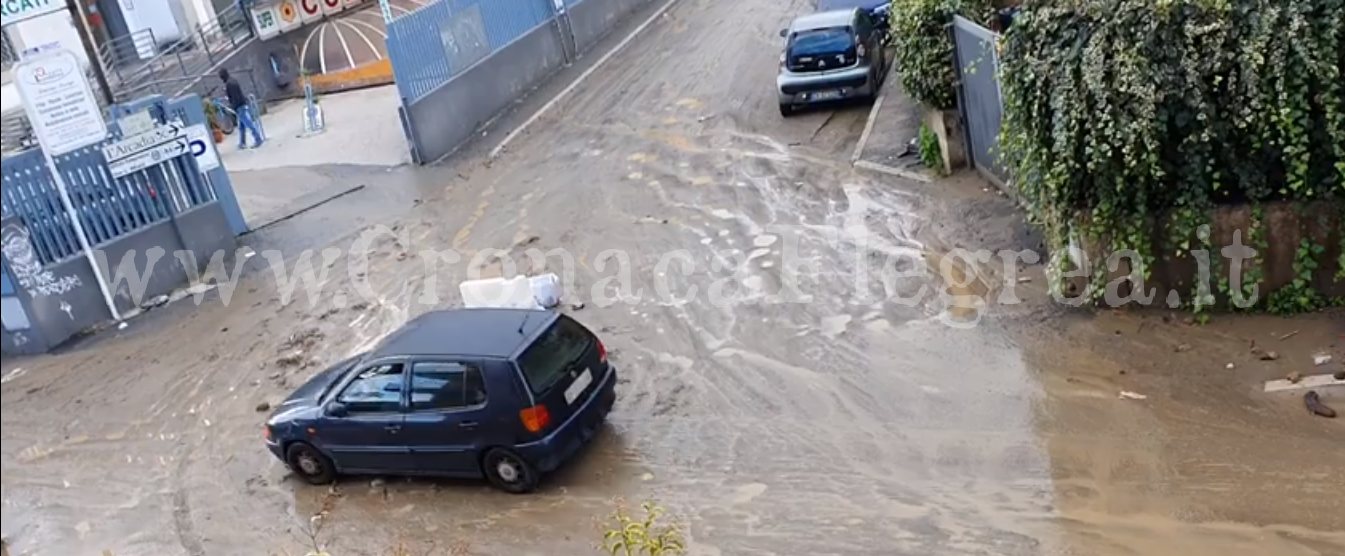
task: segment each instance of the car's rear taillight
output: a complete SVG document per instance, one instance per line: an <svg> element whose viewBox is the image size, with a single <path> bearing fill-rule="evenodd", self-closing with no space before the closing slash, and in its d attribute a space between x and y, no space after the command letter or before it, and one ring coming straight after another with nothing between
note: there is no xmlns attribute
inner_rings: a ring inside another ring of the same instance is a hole
<svg viewBox="0 0 1345 556"><path fill-rule="evenodd" d="M605 346L601 340L596 340L599 358L602 363L606 363L608 359L608 352Z"/></svg>
<svg viewBox="0 0 1345 556"><path fill-rule="evenodd" d="M547 408L543 405L538 405L524 409L519 413L524 426L529 432L536 433L545 430L551 421L551 417Z"/></svg>
<svg viewBox="0 0 1345 556"><path fill-rule="evenodd" d="M272 439L272 431L270 426L264 426L264 438L268 441Z"/></svg>

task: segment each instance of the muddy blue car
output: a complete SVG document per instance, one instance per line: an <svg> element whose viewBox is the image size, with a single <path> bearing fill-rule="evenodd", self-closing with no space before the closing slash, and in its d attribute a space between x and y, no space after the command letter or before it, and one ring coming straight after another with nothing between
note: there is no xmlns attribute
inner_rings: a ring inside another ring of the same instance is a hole
<svg viewBox="0 0 1345 556"><path fill-rule="evenodd" d="M878 94L885 71L884 39L886 34L868 10L855 8L819 12L799 17L779 33L786 42L781 56L777 79L777 91L780 114L788 118L801 108L816 104L858 99L871 101Z"/></svg>
<svg viewBox="0 0 1345 556"><path fill-rule="evenodd" d="M615 403L616 369L608 362L607 349L599 338L573 318L550 311L512 309L463 309L431 312L413 320L369 352L347 359L318 374L278 406L266 424L265 446L299 477L313 484L329 483L341 475L374 474L484 478L497 488L514 494L534 491L543 475L560 467L595 436Z"/></svg>

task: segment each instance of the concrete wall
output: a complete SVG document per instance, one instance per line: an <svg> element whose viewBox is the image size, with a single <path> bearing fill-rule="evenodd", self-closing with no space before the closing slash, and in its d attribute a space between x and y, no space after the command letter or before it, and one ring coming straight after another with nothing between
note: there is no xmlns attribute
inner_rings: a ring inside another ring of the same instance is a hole
<svg viewBox="0 0 1345 556"><path fill-rule="evenodd" d="M1219 257L1218 269L1220 276L1212 277L1212 281L1229 275L1229 260L1219 255L1219 250L1234 243L1235 234L1240 236L1240 243L1258 250L1262 261L1260 268L1262 276L1258 294L1263 303L1271 293L1288 285L1296 278L1293 265L1303 238L1325 247L1325 252L1315 257L1319 267L1312 277L1315 290L1330 297L1345 296L1345 280L1336 280L1342 235L1345 231L1345 222L1341 221L1337 205L1330 202L1318 202L1302 207L1292 201L1264 204L1263 221L1259 228L1264 237L1265 249L1255 246L1251 236L1252 208L1245 205L1222 207L1215 211L1211 226L1211 260ZM1176 290L1185 301L1191 298L1198 270L1197 262L1189 256L1156 261L1144 285L1145 289L1157 288L1160 297L1153 302L1160 307L1168 291ZM1109 250L1104 242L1083 244L1093 265L1104 264ZM1130 273L1129 267L1122 258L1117 270L1109 272L1109 281L1122 277ZM1165 252L1166 241L1155 239L1152 252ZM1226 301L1217 290L1217 283L1211 283L1210 288L1221 304ZM1075 278L1072 283L1075 291L1081 291L1084 281ZM1166 232L1156 232L1154 238L1168 237Z"/></svg>
<svg viewBox="0 0 1345 556"><path fill-rule="evenodd" d="M617 23L632 11L647 4L650 0L583 0L567 10L574 38L576 51L583 52L589 49L613 30Z"/></svg>
<svg viewBox="0 0 1345 556"><path fill-rule="evenodd" d="M15 48L21 51L26 49L39 47L51 43L59 43L61 47L70 50L87 67L89 60L83 48L79 33L71 15L68 11L63 10L15 23L7 31Z"/></svg>
<svg viewBox="0 0 1345 556"><path fill-rule="evenodd" d="M219 202L211 202L93 248L100 251L107 267L105 273L119 311L123 313L136 308L140 304L188 285L189 274L175 253L183 249L194 253L197 276L204 269L216 251L233 249L236 245L234 235ZM0 349L4 354L21 354L46 352L84 331L108 322L112 319L101 293L96 276L86 257L81 254L42 268L58 282L67 286L54 290L28 287L14 283L13 296L22 303L27 327L16 326L7 313ZM118 279L118 270L125 256L132 251L133 270ZM147 251L156 247L164 250L162 256L150 267ZM143 293L137 296L134 283L143 279L145 286ZM7 227L18 218L5 219ZM6 259L6 272L11 267Z"/></svg>
<svg viewBox="0 0 1345 556"><path fill-rule="evenodd" d="M424 97L404 106L404 121L413 149L412 159L419 164L433 162L451 153L472 136L479 127L566 64L565 47L561 33L554 21L548 21L454 77L448 82Z"/></svg>

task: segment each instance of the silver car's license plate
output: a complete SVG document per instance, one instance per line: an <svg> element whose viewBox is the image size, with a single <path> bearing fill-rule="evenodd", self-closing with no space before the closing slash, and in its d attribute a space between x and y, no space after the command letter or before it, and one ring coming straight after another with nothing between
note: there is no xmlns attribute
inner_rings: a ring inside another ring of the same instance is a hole
<svg viewBox="0 0 1345 556"><path fill-rule="evenodd" d="M808 96L808 100L813 101L820 101L835 100L842 97L841 91L837 90L831 91L821 91L810 93Z"/></svg>

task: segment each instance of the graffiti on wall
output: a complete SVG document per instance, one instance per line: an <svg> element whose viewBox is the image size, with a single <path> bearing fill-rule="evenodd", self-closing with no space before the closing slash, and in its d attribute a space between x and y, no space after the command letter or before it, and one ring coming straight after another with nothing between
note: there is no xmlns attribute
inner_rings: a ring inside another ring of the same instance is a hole
<svg viewBox="0 0 1345 556"><path fill-rule="evenodd" d="M14 279L33 297L41 297L64 294L83 285L79 277L72 275L58 278L51 271L44 269L33 250L28 228L16 222L10 222L0 229L0 251L7 260Z"/></svg>

